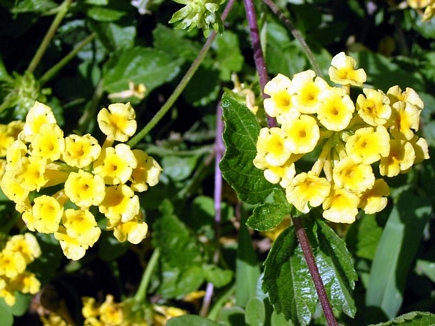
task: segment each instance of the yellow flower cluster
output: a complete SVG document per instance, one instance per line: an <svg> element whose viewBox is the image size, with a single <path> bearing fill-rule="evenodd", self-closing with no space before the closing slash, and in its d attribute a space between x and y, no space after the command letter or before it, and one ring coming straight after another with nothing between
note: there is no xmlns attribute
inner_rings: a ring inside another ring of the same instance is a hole
<svg viewBox="0 0 435 326"><path fill-rule="evenodd" d="M435 0L407 0L408 5L413 9L419 10L420 9L425 9L423 14L422 21L427 21L431 19L432 19L435 14Z"/></svg>
<svg viewBox="0 0 435 326"><path fill-rule="evenodd" d="M323 79L310 70L295 74L292 80L280 74L267 83L264 91L271 97L264 101L264 107L268 115L276 118L281 127L262 128L257 141L257 154L254 160L254 166L263 170L265 178L273 184L279 184L285 189L288 202L304 213L308 213L312 207L322 206L324 218L333 222L353 223L360 207L368 214L379 212L386 207L389 188L384 179L375 176L372 164L378 167L380 176L391 177L407 172L414 164L429 158L427 142L414 133L418 131L423 103L415 91L408 87L404 92L397 86L391 87L386 94L378 89L362 88L367 76L363 69L356 69L356 61L342 52L333 58L329 72L330 79L340 87L331 86ZM294 163L313 150L319 156L309 172L297 171ZM349 95L351 84L362 89L354 102Z"/></svg>
<svg viewBox="0 0 435 326"><path fill-rule="evenodd" d="M9 306L13 306L16 300L15 295L15 290L23 293L36 294L40 288L40 283L35 274L26 270L27 266L42 254L38 243L35 237L30 233L26 233L22 235L15 235L10 238L3 249L0 253L0 297L2 297Z"/></svg>
<svg viewBox="0 0 435 326"><path fill-rule="evenodd" d="M161 326L166 325L167 320L174 317L186 314L186 311L175 307L170 307L158 305L152 305L152 312L150 311L152 315L152 323L148 323L144 318L143 313L138 315L133 311L133 306L130 300L118 303L115 303L112 295L107 295L105 301L100 305L97 304L95 299L91 297L83 297L82 300L83 303L82 314L85 319L84 324L86 326L101 326L105 325L120 326L136 325L141 326L146 326L150 325Z"/></svg>
<svg viewBox="0 0 435 326"><path fill-rule="evenodd" d="M101 130L107 137L102 147L91 134L82 135L72 134L66 137L57 123L51 108L37 101L28 113L22 130L15 141L7 148L5 172L1 180L1 188L7 197L16 203L16 208L20 213L29 230L52 234L59 241L65 255L70 259L77 260L83 257L87 249L93 246L100 236L101 231L92 212L92 206L97 206L100 212L108 218L107 229L112 230L119 241L127 241L136 244L145 238L148 226L143 220L143 214L140 209L139 199L135 192L142 192L157 184L161 170L159 164L143 150L132 149L124 142L136 132L135 112L129 103L125 104L117 103L101 110L98 115L98 123ZM40 194L41 189L61 185L65 186L52 195Z"/></svg>
<svg viewBox="0 0 435 326"><path fill-rule="evenodd" d="M6 157L7 150L17 138L18 134L22 131L24 124L22 121L13 121L8 124L0 124L0 172L1 170L0 176L3 174L6 163L5 157Z"/></svg>

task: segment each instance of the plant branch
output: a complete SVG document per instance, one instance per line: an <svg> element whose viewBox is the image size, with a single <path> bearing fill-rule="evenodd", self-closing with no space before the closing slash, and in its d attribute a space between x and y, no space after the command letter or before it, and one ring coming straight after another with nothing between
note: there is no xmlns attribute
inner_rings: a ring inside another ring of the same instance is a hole
<svg viewBox="0 0 435 326"><path fill-rule="evenodd" d="M59 7L59 9L51 25L39 47L27 69L28 72L33 73L43 56L48 47L49 44L54 36L55 33L61 22L67 13L72 0L65 0Z"/></svg>
<svg viewBox="0 0 435 326"><path fill-rule="evenodd" d="M324 314L326 319L329 326L338 326L334 315L328 298L318 269L304 228L301 218L292 218L293 224L295 228L297 237L300 244L303 252L312 278L315 285L316 290L319 297Z"/></svg>
<svg viewBox="0 0 435 326"><path fill-rule="evenodd" d="M323 77L323 75L319 65L314 55L309 47L305 41L305 40L298 30L294 27L292 23L284 14L275 4L272 0L263 0L264 2L281 21L288 29L299 43L306 55L311 64L311 65L318 76Z"/></svg>
<svg viewBox="0 0 435 326"><path fill-rule="evenodd" d="M259 77L259 81L263 99L270 97L264 93L264 88L268 81L269 80L263 52L261 47L261 43L253 0L244 0L246 15L249 26L250 33L255 64ZM267 115L267 121L270 128L278 126L277 125L276 119Z"/></svg>
<svg viewBox="0 0 435 326"><path fill-rule="evenodd" d="M57 74L69 61L75 57L80 50L95 38L95 33L93 33L87 37L82 41L69 53L61 60L45 73L40 79L40 83L41 87L44 84Z"/></svg>
<svg viewBox="0 0 435 326"><path fill-rule="evenodd" d="M207 53L215 39L217 35L216 31L212 31L212 32L195 60L190 67L182 79L168 99L160 109L155 115L142 130L126 143L131 147L133 147L151 131L155 126L170 109L187 85L204 59ZM222 15L222 21L224 21L228 15L235 1L236 0L230 0L227 4Z"/></svg>
<svg viewBox="0 0 435 326"><path fill-rule="evenodd" d="M134 297L134 300L138 303L140 303L144 301L146 297L147 288L149 284L152 274L157 265L159 257L160 257L160 250L159 248L155 248L146 268L143 275L141 282L137 291Z"/></svg>

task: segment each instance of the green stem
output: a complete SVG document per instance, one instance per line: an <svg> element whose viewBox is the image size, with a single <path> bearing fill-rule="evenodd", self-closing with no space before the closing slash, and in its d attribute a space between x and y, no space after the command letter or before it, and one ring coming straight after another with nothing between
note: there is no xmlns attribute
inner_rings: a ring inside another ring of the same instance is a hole
<svg viewBox="0 0 435 326"><path fill-rule="evenodd" d="M33 73L43 56L48 47L49 44L54 36L55 33L61 22L67 13L72 0L64 0L64 2L59 6L59 10L56 15L51 25L39 47L28 67L27 72Z"/></svg>
<svg viewBox="0 0 435 326"><path fill-rule="evenodd" d="M101 79L97 85L92 99L86 106L80 119L79 120L78 125L76 129L82 133L89 132L92 127L92 125L88 122L95 117L95 113L98 107L98 104L104 92L103 89L103 80Z"/></svg>
<svg viewBox="0 0 435 326"><path fill-rule="evenodd" d="M150 282L151 277L155 268L156 268L160 255L160 249L156 248L153 253L145 270L140 284L138 289L134 297L134 300L138 303L140 303L144 301L146 297L147 288Z"/></svg>
<svg viewBox="0 0 435 326"><path fill-rule="evenodd" d="M84 46L85 46L92 41L95 37L95 33L93 33L87 37L82 41L68 54L60 61L45 73L40 79L40 83L41 87L44 84L57 74L59 71L61 69L72 59L76 56L78 52L82 50Z"/></svg>
<svg viewBox="0 0 435 326"><path fill-rule="evenodd" d="M295 38L299 43L303 51L304 51L314 70L318 76L323 77L323 75L319 65L314 55L302 36L299 32L293 25L291 22L284 14L275 4L272 0L263 0L266 5L271 9L274 14L276 14L281 21L289 30Z"/></svg>
<svg viewBox="0 0 435 326"><path fill-rule="evenodd" d="M187 85L200 65L203 61L207 53L215 39L217 34L214 30L210 35L197 57L188 70L174 91L158 112L155 115L141 131L137 135L130 139L127 143L130 147L133 147L151 131L155 126L170 109ZM221 18L223 22L224 22L230 11L235 1L236 0L232 0L228 2L225 8Z"/></svg>

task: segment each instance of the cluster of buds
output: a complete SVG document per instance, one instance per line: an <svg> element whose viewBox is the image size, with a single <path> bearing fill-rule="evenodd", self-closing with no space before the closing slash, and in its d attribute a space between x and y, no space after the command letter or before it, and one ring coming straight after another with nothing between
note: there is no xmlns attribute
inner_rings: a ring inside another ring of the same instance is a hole
<svg viewBox="0 0 435 326"><path fill-rule="evenodd" d="M423 102L415 91L408 87L404 92L397 86L391 87L386 94L378 89L362 88L367 76L363 69L356 69L356 61L342 52L333 58L329 72L331 81L341 86L331 86L323 79L310 70L295 74L292 80L280 74L266 84L264 92L271 97L263 101L266 114L277 119L281 127L262 128L257 141L257 154L254 160L254 166L263 170L265 178L273 184L279 184L285 189L288 202L303 213L308 213L312 207L322 206L324 218L333 222L353 223L360 207L368 214L379 212L386 207L389 188L383 177L393 177L401 173L406 173L413 165L429 158L427 141L417 136ZM301 171L297 169L295 163L309 153L319 155L310 171ZM350 96L350 85L362 89L354 102Z"/></svg>
<svg viewBox="0 0 435 326"><path fill-rule="evenodd" d="M148 228L140 208L139 199L135 192L142 192L157 184L161 170L157 162L144 151L137 149L132 150L125 142L136 132L135 112L129 103L125 104L117 103L101 110L98 115L98 124L102 132L107 136L102 146L91 134L82 135L72 134L66 137L57 123L51 108L37 101L27 114L23 129L7 150L4 172L1 182L1 188L6 196L14 202L29 230L51 234L59 241L65 255L70 259L77 260L83 257L87 249L93 246L102 232L94 215L93 205L107 218L107 229L112 230L119 241L127 241L136 244L144 239Z"/></svg>
<svg viewBox="0 0 435 326"><path fill-rule="evenodd" d="M41 251L38 243L35 237L30 233L26 233L22 235L15 235L9 238L0 254L0 295L5 301L7 305L12 306L16 303L15 292L17 291L23 293L36 294L40 288L40 283L35 274L26 270L28 265L41 255Z"/></svg>

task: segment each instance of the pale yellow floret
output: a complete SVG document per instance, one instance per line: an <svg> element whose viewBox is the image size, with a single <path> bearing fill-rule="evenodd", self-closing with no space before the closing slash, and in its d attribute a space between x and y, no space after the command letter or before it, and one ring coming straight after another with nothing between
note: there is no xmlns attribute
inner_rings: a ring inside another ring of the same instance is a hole
<svg viewBox="0 0 435 326"><path fill-rule="evenodd" d="M15 140L9 147L7 150L6 158L7 162L7 165L6 170L11 170L20 160L23 157L27 154L28 150L26 145L23 141L19 140Z"/></svg>
<svg viewBox="0 0 435 326"><path fill-rule="evenodd" d="M0 124L0 157L5 157L7 152L8 147L16 140L11 135L7 133L7 125Z"/></svg>
<svg viewBox="0 0 435 326"><path fill-rule="evenodd" d="M18 275L14 278L11 281L13 289L14 288L18 291L22 292L23 293L36 294L40 289L41 284L39 280L37 279L35 274L27 271L24 271L24 272Z"/></svg>
<svg viewBox="0 0 435 326"><path fill-rule="evenodd" d="M25 270L27 265L25 258L20 252L9 250L2 250L0 253L0 276L5 276L9 278L14 278Z"/></svg>
<svg viewBox="0 0 435 326"><path fill-rule="evenodd" d="M320 77L316 77L315 72L311 70L308 70L294 75L290 89L290 93L292 94L292 105L301 113L308 114L312 114L317 113L318 109L321 104L319 97L322 92L329 89L329 84Z"/></svg>
<svg viewBox="0 0 435 326"><path fill-rule="evenodd" d="M285 164L279 167L274 167L270 166L264 170L264 175L267 180L272 183L275 184L279 183L281 187L285 188L289 186L292 180L296 173L295 165L290 158Z"/></svg>
<svg viewBox="0 0 435 326"><path fill-rule="evenodd" d="M331 88L322 92L319 96L319 100L321 104L318 109L317 116L321 124L327 129L333 131L341 131L347 127L352 119L355 108L354 104L343 88Z"/></svg>
<svg viewBox="0 0 435 326"><path fill-rule="evenodd" d="M120 223L113 228L114 235L120 242L124 242L127 240L133 244L137 244L141 242L146 236L148 231L148 225L143 220L143 214L139 212L139 215L131 220L125 223Z"/></svg>
<svg viewBox="0 0 435 326"><path fill-rule="evenodd" d="M101 233L101 230L98 226L94 216L90 211L86 209L82 210L66 209L64 213L62 220L64 226L66 230L66 234L70 237L76 239L79 243L92 247L97 241Z"/></svg>
<svg viewBox="0 0 435 326"><path fill-rule="evenodd" d="M100 318L101 321L103 325L120 325L123 320L123 313L120 305L115 303L114 304L114 299L112 295L107 295L106 298L105 302L103 302L99 308Z"/></svg>
<svg viewBox="0 0 435 326"><path fill-rule="evenodd" d="M415 152L415 156L414 164L420 163L424 160L430 158L429 153L428 145L427 141L423 138L416 136L414 136L414 138L410 140Z"/></svg>
<svg viewBox="0 0 435 326"><path fill-rule="evenodd" d="M98 123L100 129L105 135L114 140L124 142L136 132L137 124L135 120L136 117L134 109L131 107L130 103L122 104L124 103L116 103L108 106L108 108L103 108L99 113L97 117Z"/></svg>
<svg viewBox="0 0 435 326"><path fill-rule="evenodd" d="M356 162L360 162L367 165L379 161L383 157L388 156L390 147L390 136L387 130L383 125L376 128L368 127L358 129L346 142L346 151L351 158Z"/></svg>
<svg viewBox="0 0 435 326"><path fill-rule="evenodd" d="M335 223L353 223L358 213L358 206L360 202L360 198L356 194L349 192L343 188L333 187L329 196L325 200L322 207L324 208L323 217L328 220Z"/></svg>
<svg viewBox="0 0 435 326"><path fill-rule="evenodd" d="M400 87L396 85L397 86L390 87L390 88L387 92L387 96L389 97L390 101L390 105L392 105L397 102L399 101L408 102L411 104L415 105L418 109L423 110L424 106L424 103L420 97L414 89L407 87L403 92Z"/></svg>
<svg viewBox="0 0 435 326"><path fill-rule="evenodd" d="M131 183L131 190L138 192L142 192L147 190L149 186L155 186L159 181L159 177L162 169L155 159L143 151L138 149L134 149L133 153L138 163L136 168L133 169L130 179Z"/></svg>
<svg viewBox="0 0 435 326"><path fill-rule="evenodd" d="M361 197L360 207L363 209L366 214L373 214L382 211L386 206L388 202L387 196L391 193L387 183L382 179L376 179L376 180L372 188L366 191Z"/></svg>
<svg viewBox="0 0 435 326"><path fill-rule="evenodd" d="M70 173L68 178L65 183L65 191L66 195L70 198L73 203L80 207L85 208L92 206L98 206L103 200L105 196L105 185L103 177L99 175L94 175L81 169L77 172Z"/></svg>
<svg viewBox="0 0 435 326"><path fill-rule="evenodd" d="M291 95L289 91L291 85L291 81L286 75L279 74L271 80L266 84L263 92L271 97L264 100L264 107L267 114L272 117L276 117L277 121L281 123L281 118L285 115L299 115L299 113L296 109L292 107Z"/></svg>
<svg viewBox="0 0 435 326"><path fill-rule="evenodd" d="M65 138L65 151L63 154L62 159L69 165L74 167L83 168L87 166L96 160L99 156L101 152L101 147L98 142L94 137L89 134L82 136L73 134Z"/></svg>
<svg viewBox="0 0 435 326"><path fill-rule="evenodd" d="M46 159L39 157L35 157L32 156L28 157L22 157L17 163L11 170L14 180L21 185L21 187L28 191L38 190L46 184L47 180L44 175L47 163Z"/></svg>
<svg viewBox="0 0 435 326"><path fill-rule="evenodd" d="M286 137L285 143L284 144L286 149L295 154L301 154L308 153L314 150L319 140L320 136L320 130L316 120L312 116L306 115L301 115L300 117L287 121L282 127Z"/></svg>
<svg viewBox="0 0 435 326"><path fill-rule="evenodd" d="M9 287L11 286L6 286L0 289L0 297L2 297L7 305L11 307L12 306L16 303L16 298L14 294L15 290L16 289Z"/></svg>
<svg viewBox="0 0 435 326"><path fill-rule="evenodd" d="M411 140L414 136L414 131L418 131L419 127L420 119L420 110L414 105L408 102L397 101L392 107L393 110L391 118L389 122L390 129L395 138L403 138L407 140Z"/></svg>
<svg viewBox="0 0 435 326"><path fill-rule="evenodd" d="M93 164L94 173L103 177L105 184L113 185L126 183L132 175L133 169L137 167L137 159L129 146L125 144L119 144L114 147L109 147L103 148L99 157Z"/></svg>
<svg viewBox="0 0 435 326"><path fill-rule="evenodd" d="M358 87L362 87L363 83L365 82L367 77L365 71L362 69L356 69L356 60L351 57L346 55L344 52L340 52L340 53L333 57L329 71L329 76L332 82L342 85L353 85Z"/></svg>
<svg viewBox="0 0 435 326"><path fill-rule="evenodd" d="M372 126L386 125L392 114L392 110L390 104L390 100L382 91L378 90L363 88L364 95L360 94L357 99L356 104L356 108L360 117L368 124Z"/></svg>
<svg viewBox="0 0 435 326"><path fill-rule="evenodd" d="M3 176L0 183L3 193L12 201L17 204L21 204L22 203L28 198L29 192L29 191L23 188L19 182L17 182L12 171L6 171Z"/></svg>
<svg viewBox="0 0 435 326"><path fill-rule="evenodd" d="M303 172L295 176L288 187L286 189L286 195L288 202L296 207L300 211L304 213L308 213L312 207L320 206L329 194L331 187L330 182L323 178L317 176L311 171L307 173Z"/></svg>
<svg viewBox="0 0 435 326"><path fill-rule="evenodd" d="M380 174L383 176L393 177L404 171L408 169L412 166L414 162L416 157L414 148L411 143L404 140L396 139L390 140L390 152L388 157L381 159L380 164Z"/></svg>
<svg viewBox="0 0 435 326"><path fill-rule="evenodd" d="M333 178L335 185L339 188L343 188L352 193L359 194L369 189L374 185L375 179L371 166L353 161L351 158L346 158L346 159L339 161L333 169Z"/></svg>
<svg viewBox="0 0 435 326"><path fill-rule="evenodd" d="M48 123L55 124L57 123L51 108L48 106L39 102L35 102L34 106L30 109L26 117L25 123L23 127L23 131L19 135L19 139L20 139L26 142L31 142L34 136L40 132L41 126Z"/></svg>
<svg viewBox="0 0 435 326"><path fill-rule="evenodd" d="M63 137L63 132L61 128L56 124L43 124L40 128L39 132L35 134L30 145L30 154L34 156L38 156L46 159L50 162L58 160L61 156L65 149L65 141Z"/></svg>
<svg viewBox="0 0 435 326"><path fill-rule="evenodd" d="M89 247L86 245L82 244L74 238L70 237L66 232L65 228L62 226L60 226L57 232L54 233L54 237L59 241L64 254L68 259L74 260L78 260L82 258L86 253L86 251Z"/></svg>
<svg viewBox="0 0 435 326"><path fill-rule="evenodd" d="M34 235L30 233L26 233L22 235L15 235L10 238L6 245L5 250L8 250L21 253L25 260L26 264L31 263L34 259L39 257L41 254L41 250L39 245Z"/></svg>
<svg viewBox="0 0 435 326"><path fill-rule="evenodd" d="M109 219L112 226L116 226L120 222L127 222L135 218L139 213L140 208L138 196L134 194L131 188L126 185L122 184L123 185L111 186L106 188L106 195L103 201L99 206L100 212L104 214Z"/></svg>
<svg viewBox="0 0 435 326"><path fill-rule="evenodd" d="M62 205L54 198L51 196L43 195L34 199L34 205L33 205L31 214L33 217L33 225L35 229L39 232L44 233L53 233L57 231L63 214L64 209Z"/></svg>
<svg viewBox="0 0 435 326"><path fill-rule="evenodd" d="M290 158L291 152L285 145L286 140L285 138L285 134L282 129L277 127L271 128L262 128L258 137L257 142L257 149L258 153L264 157L264 160L268 166L281 166Z"/></svg>

